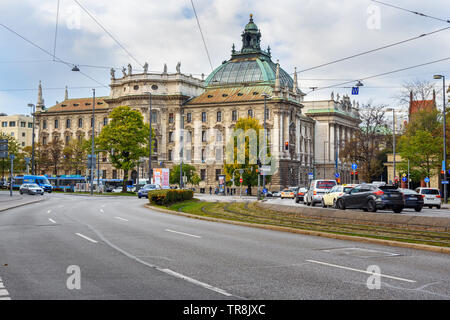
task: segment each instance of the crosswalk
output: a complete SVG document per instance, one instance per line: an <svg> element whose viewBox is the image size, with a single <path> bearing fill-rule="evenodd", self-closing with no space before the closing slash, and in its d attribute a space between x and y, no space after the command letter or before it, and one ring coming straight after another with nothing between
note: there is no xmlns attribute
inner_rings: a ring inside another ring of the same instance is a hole
<svg viewBox="0 0 450 320"><path fill-rule="evenodd" d="M5 287L1 277L0 278L0 300L11 300L9 293Z"/></svg>

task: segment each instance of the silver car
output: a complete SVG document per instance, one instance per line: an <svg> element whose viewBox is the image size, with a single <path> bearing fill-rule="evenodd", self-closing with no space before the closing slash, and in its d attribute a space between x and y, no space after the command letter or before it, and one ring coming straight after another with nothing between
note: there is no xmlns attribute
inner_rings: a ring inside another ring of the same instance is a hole
<svg viewBox="0 0 450 320"><path fill-rule="evenodd" d="M310 185L310 187L304 197L304 203L309 206L314 206L316 202L317 203L321 203L322 201L322 197L337 184L336 180L313 180Z"/></svg>
<svg viewBox="0 0 450 320"><path fill-rule="evenodd" d="M39 186L36 184L22 184L19 189L19 193L22 194L26 193L27 194L31 194L33 195L38 194L42 195L44 194L44 190Z"/></svg>

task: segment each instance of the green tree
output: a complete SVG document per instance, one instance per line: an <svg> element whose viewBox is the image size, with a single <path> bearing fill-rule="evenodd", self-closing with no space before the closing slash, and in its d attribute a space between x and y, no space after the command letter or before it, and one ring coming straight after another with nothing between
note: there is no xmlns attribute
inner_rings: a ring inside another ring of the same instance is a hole
<svg viewBox="0 0 450 320"><path fill-rule="evenodd" d="M226 178L229 182L233 177L233 173L235 178L239 176L239 170L243 170L242 176L243 180L242 185L247 185L249 194L251 194L251 187L258 185L258 168L257 161L258 157L264 155L260 151L260 135L263 131L263 128L257 119L251 118L239 118L234 129L235 134L236 130L241 130L245 137L240 139L239 134L235 135L233 140L228 142L229 144L233 143L233 161L229 162L228 155L231 145L227 145L227 155L224 167ZM265 157L270 158L270 149L266 141L267 148ZM244 155L244 161L238 161L239 157L239 154ZM266 176L266 182L270 182L270 176ZM239 180L235 181L235 185L240 186ZM260 181L262 183L262 177Z"/></svg>
<svg viewBox="0 0 450 320"><path fill-rule="evenodd" d="M140 157L148 156L149 144L149 125L144 123L142 114L137 110L133 110L127 106L121 106L114 108L110 115L111 120L102 130L99 136L96 140L100 149L110 150L109 155L112 163L115 168L123 170L124 173L122 191L126 193L126 182L128 179L128 171L137 166ZM154 132L152 132L152 137L154 136Z"/></svg>
<svg viewBox="0 0 450 320"><path fill-rule="evenodd" d="M0 140L8 140L8 155L13 155L15 156L13 163L14 169L14 173L22 173L25 168L25 155L22 150L19 144L15 138L5 133L0 132ZM7 157L9 158L1 159L0 163L2 176L2 179L4 179L6 173L10 173L10 161L9 156Z"/></svg>
<svg viewBox="0 0 450 320"><path fill-rule="evenodd" d="M419 129L412 135L405 135L400 138L399 148L400 150L400 154L404 162L399 165L399 169L404 172L406 171L406 165L405 161L409 160L412 175L411 178L418 182L428 176L429 177L437 173L442 158L441 154L442 146L442 138L439 136L434 136L431 132Z"/></svg>
<svg viewBox="0 0 450 320"><path fill-rule="evenodd" d="M87 148L85 147L86 143L86 140L82 140L72 139L66 145L63 150L63 165L64 169L70 172L76 173L80 171L83 171L86 167Z"/></svg>
<svg viewBox="0 0 450 320"><path fill-rule="evenodd" d="M183 163L182 168L183 172L183 176L186 176L187 182L187 183L192 184L194 184L193 179L195 175L196 169L194 166L187 164ZM171 169L170 174L170 179L169 179L171 184L180 184L180 165L176 165Z"/></svg>

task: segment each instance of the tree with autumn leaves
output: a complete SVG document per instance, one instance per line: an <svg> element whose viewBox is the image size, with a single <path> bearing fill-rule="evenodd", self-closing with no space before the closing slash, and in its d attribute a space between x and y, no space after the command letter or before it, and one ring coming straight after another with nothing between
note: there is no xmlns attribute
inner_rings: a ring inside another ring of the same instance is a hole
<svg viewBox="0 0 450 320"><path fill-rule="evenodd" d="M251 187L258 185L258 169L257 160L259 156L262 163L263 161L263 155L261 142L264 138L260 137L263 133L263 128L257 119L251 118L242 118L237 121L232 138L227 141L226 156L224 168L227 182L234 178L235 180L235 185L240 187L241 183L235 178L239 176L239 170L243 170L242 176L243 180L242 185L247 186L249 195L251 192ZM266 160L270 157L269 145L266 141L267 150L266 151ZM266 182L270 182L270 176L266 176Z"/></svg>

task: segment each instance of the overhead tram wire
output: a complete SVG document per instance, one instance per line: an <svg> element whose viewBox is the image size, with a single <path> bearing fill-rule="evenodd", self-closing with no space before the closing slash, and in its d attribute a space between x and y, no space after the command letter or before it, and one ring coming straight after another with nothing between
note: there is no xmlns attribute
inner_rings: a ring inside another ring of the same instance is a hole
<svg viewBox="0 0 450 320"><path fill-rule="evenodd" d="M58 0L57 3L56 21L55 29L54 42L53 58L53 62L55 60L56 48L57 38L58 24L59 20L59 16L60 0Z"/></svg>
<svg viewBox="0 0 450 320"><path fill-rule="evenodd" d="M202 39L206 52L210 65L211 69L212 72L214 70L210 56L202 30L200 24L196 11L193 1L194 0L191 0L191 4L193 9L194 14L196 18L197 23Z"/></svg>
<svg viewBox="0 0 450 320"><path fill-rule="evenodd" d="M320 65L297 71L297 73L300 73L316 69L333 64L347 60L364 55L368 54L385 49L405 43L415 40L440 32L450 29L450 27L446 27L431 32L422 34L418 36L414 37L401 41L396 42L391 44L380 47L356 54L343 58L326 63Z"/></svg>
<svg viewBox="0 0 450 320"><path fill-rule="evenodd" d="M78 0L74 0L75 4L76 2L80 8L87 13L90 18L107 34L128 54L139 66L143 67L143 64L136 59L117 39L94 17Z"/></svg>
<svg viewBox="0 0 450 320"><path fill-rule="evenodd" d="M366 80L391 74L424 66L448 60L450 60L450 56L445 58L441 59L421 64L413 66L403 68L383 73L371 76L355 79L354 80L341 83L333 85L323 87L319 87L314 90L309 91L308 93L312 92L313 91L321 90L331 88L341 87L341 86L358 81L364 81Z"/></svg>
<svg viewBox="0 0 450 320"><path fill-rule="evenodd" d="M6 29L12 33L19 37L28 43L37 48L48 55L54 58L54 62L57 62L62 63L70 67L76 66L75 65L75 64L65 61L59 58L55 55L54 55L47 50L38 45L7 26L0 22L0 26ZM106 85L100 82L83 72L79 71L81 74L100 85L103 87L109 88Z"/></svg>
<svg viewBox="0 0 450 320"><path fill-rule="evenodd" d="M444 19L432 16L416 11L411 10L387 3L381 1L375 0L370 0L370 1L384 5L390 7L400 10L418 15L424 17L436 20L447 23L450 23L450 19Z"/></svg>

